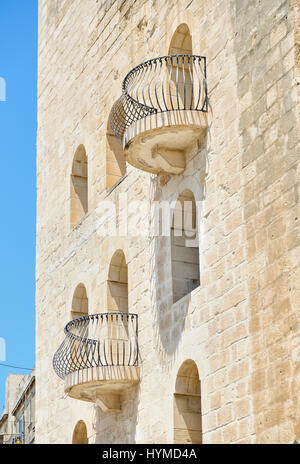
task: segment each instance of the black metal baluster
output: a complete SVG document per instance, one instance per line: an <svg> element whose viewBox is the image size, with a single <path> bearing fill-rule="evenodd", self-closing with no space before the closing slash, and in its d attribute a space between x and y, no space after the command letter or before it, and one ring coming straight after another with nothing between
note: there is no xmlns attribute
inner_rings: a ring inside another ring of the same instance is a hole
<svg viewBox="0 0 300 464"><path fill-rule="evenodd" d="M185 59L185 56L183 56L181 57L182 61L182 66L183 82L184 99L183 107L184 111L186 108L186 88L185 71L184 63Z"/></svg>
<svg viewBox="0 0 300 464"><path fill-rule="evenodd" d="M193 76L191 67L190 62L191 57L189 55L188 58L188 66L190 79L191 85L190 103L190 110L192 110L193 106L194 91L193 82Z"/></svg>
<svg viewBox="0 0 300 464"><path fill-rule="evenodd" d="M206 57L203 57L204 67L204 103L202 107L203 112L204 111L207 111L208 107L208 102L207 85L207 76L206 71L207 73L206 66ZM201 64L201 58L200 60L200 66Z"/></svg>
<svg viewBox="0 0 300 464"><path fill-rule="evenodd" d="M197 110L199 108L199 104L201 97L201 84L200 73L198 70L197 77L198 77L199 89L198 99L196 107ZM202 58L198 57L198 66L200 69L201 71L201 59Z"/></svg>
<svg viewBox="0 0 300 464"><path fill-rule="evenodd" d="M162 111L161 105L160 105L157 92L158 83L157 85L157 80L156 78L155 85L155 93L157 104L159 107L160 111ZM161 58L159 59L160 67L158 73L159 73L158 76L160 76L162 68L162 60Z"/></svg>
<svg viewBox="0 0 300 464"><path fill-rule="evenodd" d="M110 333L109 337L110 341L110 351L111 365L114 365L113 361L112 348L112 326L113 322L112 317L113 319L113 315L111 312L110 319Z"/></svg>
<svg viewBox="0 0 300 464"><path fill-rule="evenodd" d="M97 318L97 325L98 323L100 327L98 328L99 332L98 343L97 347L98 353L98 365L103 366L103 364L101 358L101 337L100 339L101 333L101 328L100 319L98 320Z"/></svg>
<svg viewBox="0 0 300 464"><path fill-rule="evenodd" d="M107 367L108 363L106 353L106 346L105 341L104 339L103 350L104 348L104 354L105 364ZM106 322L106 329L108 332L108 314L105 314ZM103 316L102 314L101 318L101 320Z"/></svg>
<svg viewBox="0 0 300 464"><path fill-rule="evenodd" d="M165 111L167 111L168 108L167 107L165 96L165 90L166 86L165 79L168 68L167 61L167 57L165 57L165 72L164 70L163 76L161 80L162 86L161 88L162 92L163 102L165 107Z"/></svg>
<svg viewBox="0 0 300 464"><path fill-rule="evenodd" d="M117 352L117 365L119 365L119 341L120 337L119 330L119 316L120 315L116 314L116 321L117 331L116 336Z"/></svg>
<svg viewBox="0 0 300 464"><path fill-rule="evenodd" d="M151 107L155 107L154 106L152 99L152 94L151 96L152 90L152 84L154 79L155 79L157 67L157 60L154 60L154 69L152 75L152 77L150 83L148 87L148 93L150 105Z"/></svg>
<svg viewBox="0 0 300 464"><path fill-rule="evenodd" d="M125 336L123 339L123 362L122 364L124 367L125 363L125 353L126 349L125 340ZM122 314L122 323L124 327L124 314ZM125 315L126 319L128 318L128 315Z"/></svg>
<svg viewBox="0 0 300 464"><path fill-rule="evenodd" d="M138 339L138 318L136 314L135 319L135 333L136 349L136 358L134 364L135 365L139 364L138 363L139 350Z"/></svg>
<svg viewBox="0 0 300 464"><path fill-rule="evenodd" d="M172 110L174 110L173 99L172 91L171 86L173 71L173 56L172 56L168 59L170 59L170 63L169 80L169 91L171 106Z"/></svg>
<svg viewBox="0 0 300 464"><path fill-rule="evenodd" d="M177 64L176 71L176 87L177 103L177 109L181 108L180 107L179 100L179 94L178 77L179 63L179 59L177 54L176 60Z"/></svg>
<svg viewBox="0 0 300 464"><path fill-rule="evenodd" d="M150 73L149 71L149 67L148 69L145 68L148 72L144 74L148 77L147 78L143 84L142 89L142 97L144 105L147 106L147 104L145 98L145 88L148 87L149 89L149 82L148 85L147 87L147 80L149 81L150 77L149 76L151 72L151 69L150 68ZM152 68L152 64L151 62L150 67L151 68Z"/></svg>
<svg viewBox="0 0 300 464"><path fill-rule="evenodd" d="M128 337L129 341L129 352L128 367L130 364L132 353L132 349L131 338L130 336ZM131 325L132 323L132 314L131 316ZM130 334L130 329L129 332Z"/></svg>

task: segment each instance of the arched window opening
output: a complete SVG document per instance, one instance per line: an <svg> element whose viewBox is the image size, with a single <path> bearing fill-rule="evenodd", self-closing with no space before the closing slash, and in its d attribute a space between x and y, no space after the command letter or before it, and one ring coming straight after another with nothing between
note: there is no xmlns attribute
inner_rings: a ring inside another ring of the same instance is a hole
<svg viewBox="0 0 300 464"><path fill-rule="evenodd" d="M87 429L86 425L84 421L80 420L76 425L74 429L72 440L72 444L88 444Z"/></svg>
<svg viewBox="0 0 300 464"><path fill-rule="evenodd" d="M175 206L171 231L171 247L172 269L173 296L174 303L184 296L188 294L194 289L200 285L199 256L196 203L193 193L189 190L185 190L179 197Z"/></svg>
<svg viewBox="0 0 300 464"><path fill-rule="evenodd" d="M185 57L184 59L175 57L169 62L170 83L168 95L171 101L170 104L181 109L188 109L192 107L193 101L193 89L192 85L193 79L193 62L192 58ZM168 55L192 55L192 37L189 28L185 23L179 25L174 33L170 43Z"/></svg>
<svg viewBox="0 0 300 464"><path fill-rule="evenodd" d="M178 372L176 380L174 399L174 444L202 444L202 428L201 405L201 387L198 370L195 362L191 360L188 360L183 363Z"/></svg>
<svg viewBox="0 0 300 464"><path fill-rule="evenodd" d="M79 284L76 288L76 289L73 296L71 312L71 318L72 320L79 317L83 316L88 315L88 299L86 289L84 285L83 284Z"/></svg>
<svg viewBox="0 0 300 464"><path fill-rule="evenodd" d="M74 158L72 167L70 199L71 203L71 215L70 219L71 225L71 229L77 224L88 211L88 165L86 153L84 146L80 145L77 149Z"/></svg>
<svg viewBox="0 0 300 464"><path fill-rule="evenodd" d="M122 250L118 250L113 256L110 265L109 269L108 282L108 288L107 303L109 312L117 312L128 313L128 269L125 256Z"/></svg>

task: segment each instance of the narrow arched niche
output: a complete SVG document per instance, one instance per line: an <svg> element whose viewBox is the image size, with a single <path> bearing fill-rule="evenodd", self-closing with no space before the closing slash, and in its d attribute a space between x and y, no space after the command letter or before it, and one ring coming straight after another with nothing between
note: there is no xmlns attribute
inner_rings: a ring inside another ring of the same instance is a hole
<svg viewBox="0 0 300 464"><path fill-rule="evenodd" d="M172 37L169 48L169 55L176 54L192 54L192 37L188 26L184 23L181 23L176 29Z"/></svg>
<svg viewBox="0 0 300 464"><path fill-rule="evenodd" d="M107 302L108 312L119 312L128 313L128 269L125 256L122 250L117 250L113 256L110 263L108 277Z"/></svg>
<svg viewBox="0 0 300 464"><path fill-rule="evenodd" d="M72 439L72 444L88 444L87 429L86 425L84 421L80 420L81 421L78 421L74 429Z"/></svg>
<svg viewBox="0 0 300 464"><path fill-rule="evenodd" d="M177 301L181 298L188 294L194 289L200 285L199 252L196 203L193 193L189 190L185 190L178 198L174 210L171 231L171 249L172 271L173 303Z"/></svg>
<svg viewBox="0 0 300 464"><path fill-rule="evenodd" d="M113 187L126 173L126 162L121 140L115 137L111 131L109 122L110 118L107 125L106 140L106 188L109 189Z"/></svg>
<svg viewBox="0 0 300 464"><path fill-rule="evenodd" d="M71 318L72 320L79 317L88 315L88 299L86 290L85 286L81 283L76 287L73 297L72 301L71 314Z"/></svg>
<svg viewBox="0 0 300 464"><path fill-rule="evenodd" d="M179 74L175 66L174 69L168 68L171 75L169 94L173 96L172 100L173 102L176 95L178 90L178 96L180 101L179 106L188 109L192 106L193 100L192 80L193 72L193 66L192 61L185 57L184 62L184 70L181 64L178 66L179 70ZM172 37L169 48L168 55L192 55L193 52L192 47L192 38L188 25L182 22L177 28ZM176 58L174 58L174 62L176 62Z"/></svg>
<svg viewBox="0 0 300 464"><path fill-rule="evenodd" d="M193 360L186 360L181 366L178 372L176 380L174 396L174 444L202 444L202 427L201 404L201 387L198 370L197 366Z"/></svg>
<svg viewBox="0 0 300 464"><path fill-rule="evenodd" d="M109 340L109 344L106 351L109 352L112 360L112 364L122 364L123 360L128 356L128 344L129 340L128 321L128 268L125 256L122 250L117 250L112 257L109 268L107 292L107 302L108 312L109 314L107 328L107 340Z"/></svg>
<svg viewBox="0 0 300 464"><path fill-rule="evenodd" d="M72 167L70 191L70 220L71 230L79 222L88 211L88 164L85 147L81 144L77 149L74 156Z"/></svg>

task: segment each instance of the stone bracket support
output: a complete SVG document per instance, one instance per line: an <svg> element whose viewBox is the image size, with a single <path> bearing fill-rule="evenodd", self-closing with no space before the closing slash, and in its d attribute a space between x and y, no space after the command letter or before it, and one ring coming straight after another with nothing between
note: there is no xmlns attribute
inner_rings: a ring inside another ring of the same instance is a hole
<svg viewBox="0 0 300 464"><path fill-rule="evenodd" d="M121 399L120 394L110 393L105 393L99 394L98 392L95 402L96 406L100 408L103 412L108 413L119 413L121 410Z"/></svg>

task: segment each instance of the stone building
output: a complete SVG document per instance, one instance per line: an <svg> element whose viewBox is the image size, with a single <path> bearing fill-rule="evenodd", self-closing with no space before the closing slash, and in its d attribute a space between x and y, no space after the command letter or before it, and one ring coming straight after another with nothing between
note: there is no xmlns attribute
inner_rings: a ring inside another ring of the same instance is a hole
<svg viewBox="0 0 300 464"><path fill-rule="evenodd" d="M4 409L0 417L0 444L33 444L35 441L35 379L34 370L30 374L26 375L12 374L8 375L6 382L6 396Z"/></svg>
<svg viewBox="0 0 300 464"><path fill-rule="evenodd" d="M291 443L300 439L299 371L300 363L299 325L300 279L299 222L299 171L300 12L298 0L134 0L39 0L39 22L37 180L36 345L36 441L40 443Z"/></svg>

